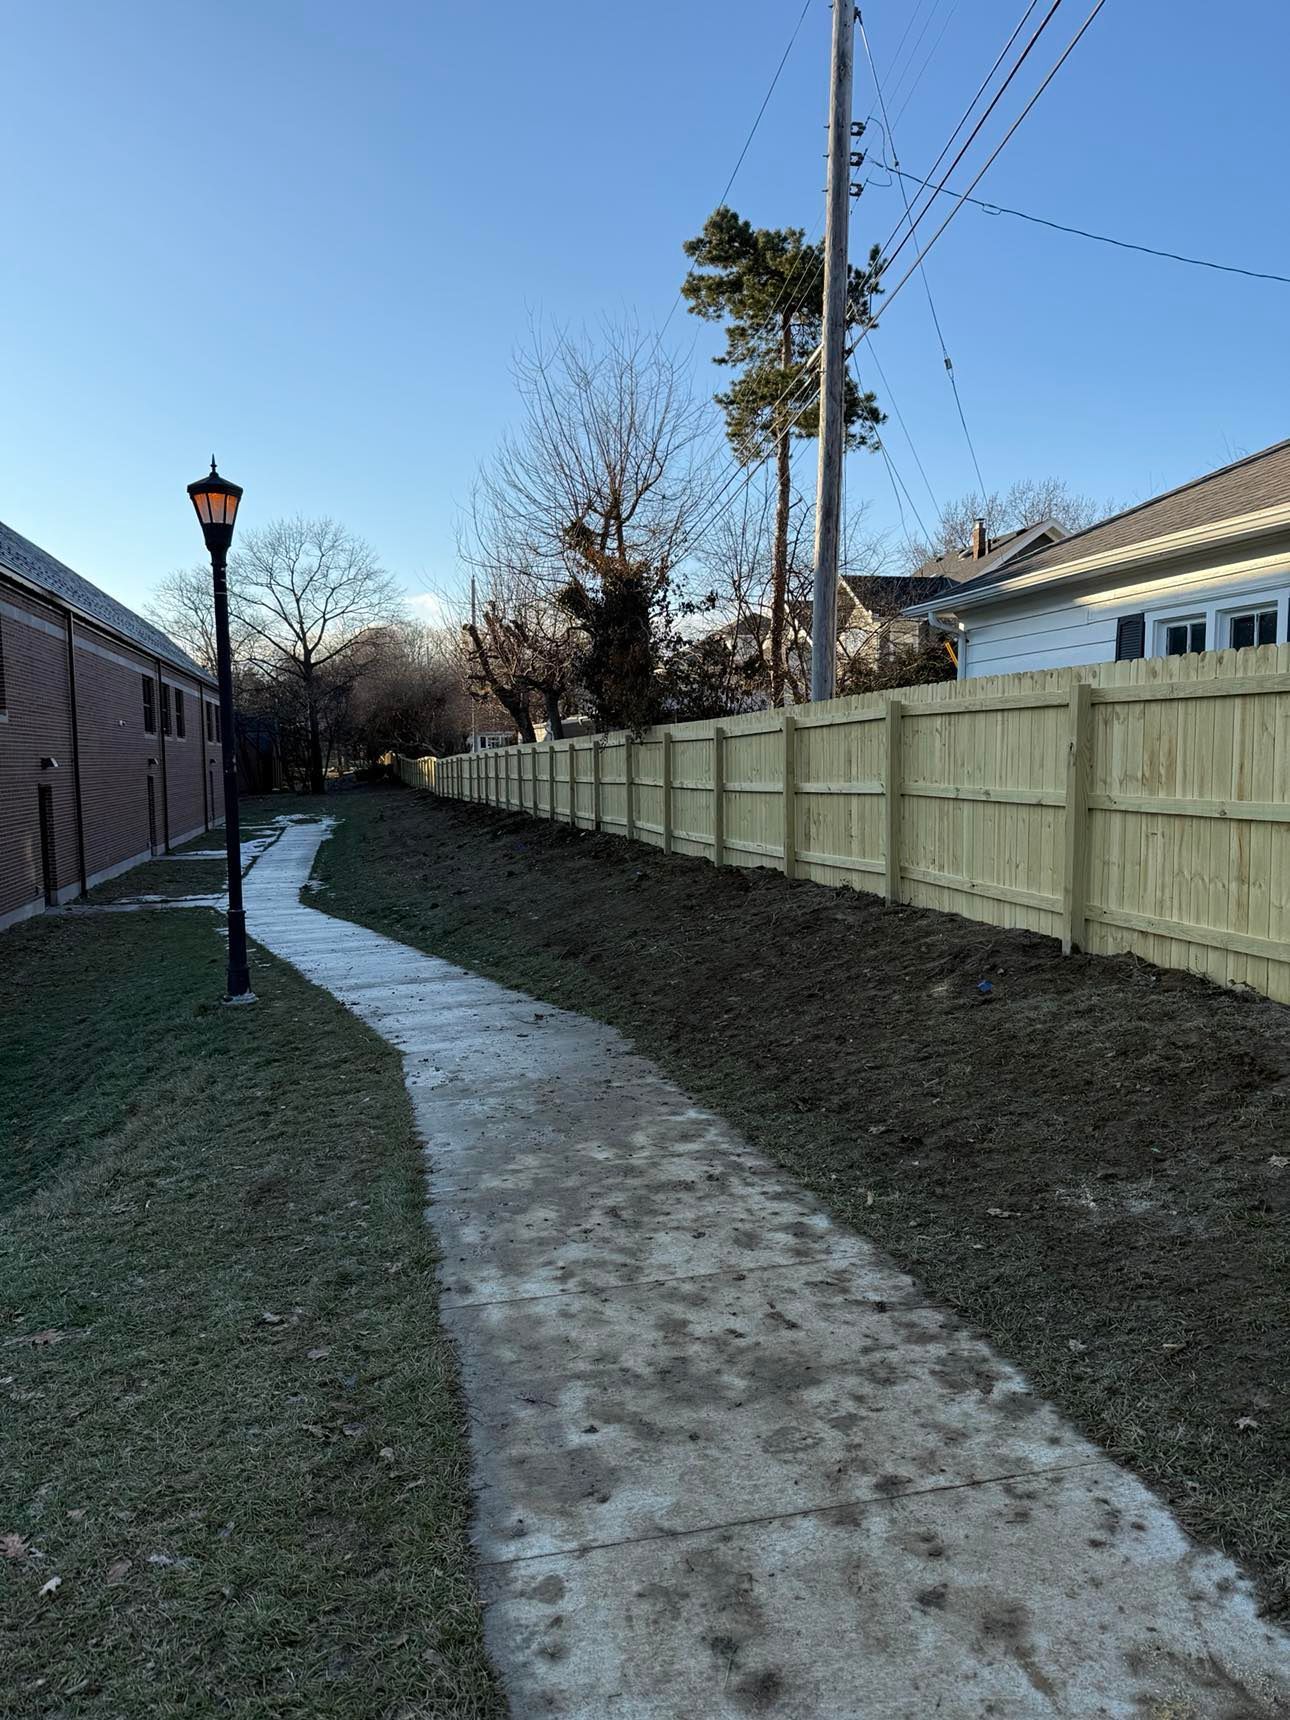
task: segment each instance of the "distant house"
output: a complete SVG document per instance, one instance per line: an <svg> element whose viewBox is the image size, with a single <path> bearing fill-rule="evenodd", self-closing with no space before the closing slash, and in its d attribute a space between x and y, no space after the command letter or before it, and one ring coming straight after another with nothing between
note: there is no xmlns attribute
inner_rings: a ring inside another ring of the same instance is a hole
<svg viewBox="0 0 1290 1720"><path fill-rule="evenodd" d="M1290 441L1283 441L1067 537L1007 558L946 591L908 606L906 616L957 633L960 677L1279 643L1290 637Z"/></svg>
<svg viewBox="0 0 1290 1720"><path fill-rule="evenodd" d="M926 618L911 615L907 606L930 599L951 588L952 574L920 571L916 576L895 576L847 574L839 577L837 606L839 675L845 666L883 662L900 653L916 650L925 645L933 632ZM748 611L709 636L723 643L741 665L769 664L770 615L764 609ZM813 606L809 599L790 600L786 620L785 648L787 659L802 681L809 679ZM934 570L942 557L926 565Z"/></svg>
<svg viewBox="0 0 1290 1720"><path fill-rule="evenodd" d="M0 523L0 929L66 900L139 862L208 829L224 816L216 683L164 634L18 533Z"/></svg>

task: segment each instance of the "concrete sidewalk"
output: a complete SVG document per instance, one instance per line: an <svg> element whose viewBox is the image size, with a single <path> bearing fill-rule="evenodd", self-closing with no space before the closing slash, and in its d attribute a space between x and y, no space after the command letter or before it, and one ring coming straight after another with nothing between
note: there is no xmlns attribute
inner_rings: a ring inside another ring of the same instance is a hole
<svg viewBox="0 0 1290 1720"><path fill-rule="evenodd" d="M1256 1720L1290 1713L1288 1640L1257 1617L1246 1583L1226 1559L1193 1547L1162 1503L1031 1395L1023 1378L941 1312L866 1242L836 1227L811 1198L602 1025L548 1007L299 902L325 825L290 823L245 882L251 936L339 998L400 1050L429 1164L430 1216L442 1246L443 1317L461 1349L478 1493L476 1532L490 1648L518 1717L768 1716L910 1720L938 1717L1121 1716L1142 1720Z"/></svg>

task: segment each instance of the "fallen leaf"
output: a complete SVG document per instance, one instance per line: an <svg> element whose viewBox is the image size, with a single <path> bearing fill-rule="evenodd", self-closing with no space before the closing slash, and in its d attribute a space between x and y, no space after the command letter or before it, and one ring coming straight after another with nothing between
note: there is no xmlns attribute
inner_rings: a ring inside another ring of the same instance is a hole
<svg viewBox="0 0 1290 1720"><path fill-rule="evenodd" d="M357 1437L363 1434L365 1430L363 1424L343 1424L342 1431L345 1436L351 1438Z"/></svg>
<svg viewBox="0 0 1290 1720"><path fill-rule="evenodd" d="M61 1576L55 1575L48 1580L40 1589L38 1593L40 1597L45 1597L52 1596L58 1589L61 1585L62 1581Z"/></svg>
<svg viewBox="0 0 1290 1720"><path fill-rule="evenodd" d="M1270 1156L1268 1163L1272 1167L1278 1169L1286 1168L1290 1163L1290 1158L1285 1155L1275 1154Z"/></svg>
<svg viewBox="0 0 1290 1720"><path fill-rule="evenodd" d="M865 1204L866 1208L872 1207L875 1198L872 1190L867 1190L866 1193Z"/></svg>
<svg viewBox="0 0 1290 1720"><path fill-rule="evenodd" d="M1017 1212L1012 1210L995 1207L986 1208L988 1216L999 1218L1008 1218L1021 1215Z"/></svg>
<svg viewBox="0 0 1290 1720"><path fill-rule="evenodd" d="M1081 1341L1073 1339L1068 1341L1068 1347L1073 1353L1080 1354L1085 1353L1087 1349L1087 1345Z"/></svg>
<svg viewBox="0 0 1290 1720"><path fill-rule="evenodd" d="M77 1521L83 1519L86 1515L86 1508L76 1508L68 1510L67 1515L69 1519Z"/></svg>
<svg viewBox="0 0 1290 1720"><path fill-rule="evenodd" d="M9 1559L20 1559L25 1557L28 1549L25 1539L17 1533L9 1533L0 1538L0 1555Z"/></svg>
<svg viewBox="0 0 1290 1720"><path fill-rule="evenodd" d="M1162 1345L1163 1349L1167 1352L1177 1352L1182 1350L1185 1346L1185 1341L1167 1342Z"/></svg>
<svg viewBox="0 0 1290 1720"><path fill-rule="evenodd" d="M1235 1425L1238 1430L1245 1431L1257 1429L1260 1425L1257 1419L1248 1415L1244 1415L1236 1420Z"/></svg>
<svg viewBox="0 0 1290 1720"><path fill-rule="evenodd" d="M106 1576L106 1582L108 1586L118 1586L123 1583L129 1570L132 1566L132 1560L124 1558L114 1562L108 1569Z"/></svg>
<svg viewBox="0 0 1290 1720"><path fill-rule="evenodd" d="M274 1312L266 1312L262 1314L262 1323L277 1324L282 1323L283 1316Z"/></svg>
<svg viewBox="0 0 1290 1720"><path fill-rule="evenodd" d="M386 1461L393 1461L395 1457L395 1449L389 1446L385 1446L380 1449L379 1456Z"/></svg>
<svg viewBox="0 0 1290 1720"><path fill-rule="evenodd" d="M156 1552L149 1555L147 1561L150 1565L165 1567L174 1566L179 1562L175 1556L162 1552Z"/></svg>
<svg viewBox="0 0 1290 1720"><path fill-rule="evenodd" d="M330 1355L330 1348L325 1347L317 1347L307 1352L307 1359L314 1361L324 1359Z"/></svg>

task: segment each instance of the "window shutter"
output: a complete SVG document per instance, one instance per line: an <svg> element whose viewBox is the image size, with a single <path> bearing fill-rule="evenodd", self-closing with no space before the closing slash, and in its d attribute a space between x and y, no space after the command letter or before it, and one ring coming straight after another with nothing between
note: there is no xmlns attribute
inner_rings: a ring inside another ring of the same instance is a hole
<svg viewBox="0 0 1290 1720"><path fill-rule="evenodd" d="M1145 613L1138 613L1117 618L1115 660L1120 661L1142 658L1145 654Z"/></svg>

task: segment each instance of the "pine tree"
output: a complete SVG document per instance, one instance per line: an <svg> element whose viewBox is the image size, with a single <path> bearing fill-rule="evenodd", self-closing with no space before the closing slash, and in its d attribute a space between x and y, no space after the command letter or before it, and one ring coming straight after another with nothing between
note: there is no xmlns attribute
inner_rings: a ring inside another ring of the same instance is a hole
<svg viewBox="0 0 1290 1720"><path fill-rule="evenodd" d="M822 337L823 246L806 244L802 228L757 229L724 205L710 215L701 234L682 247L694 264L681 288L693 315L725 323L727 350L714 361L738 371L729 389L715 397L725 414L728 439L740 465L756 464L773 452L776 463L776 504L771 573L770 668L772 705L784 703L792 439L819 435L819 366L811 361ZM844 407L849 447L875 446L877 427L885 420L872 393L860 391L847 374ZM875 247L864 270L851 269L848 294L851 324L868 327L881 260Z"/></svg>

